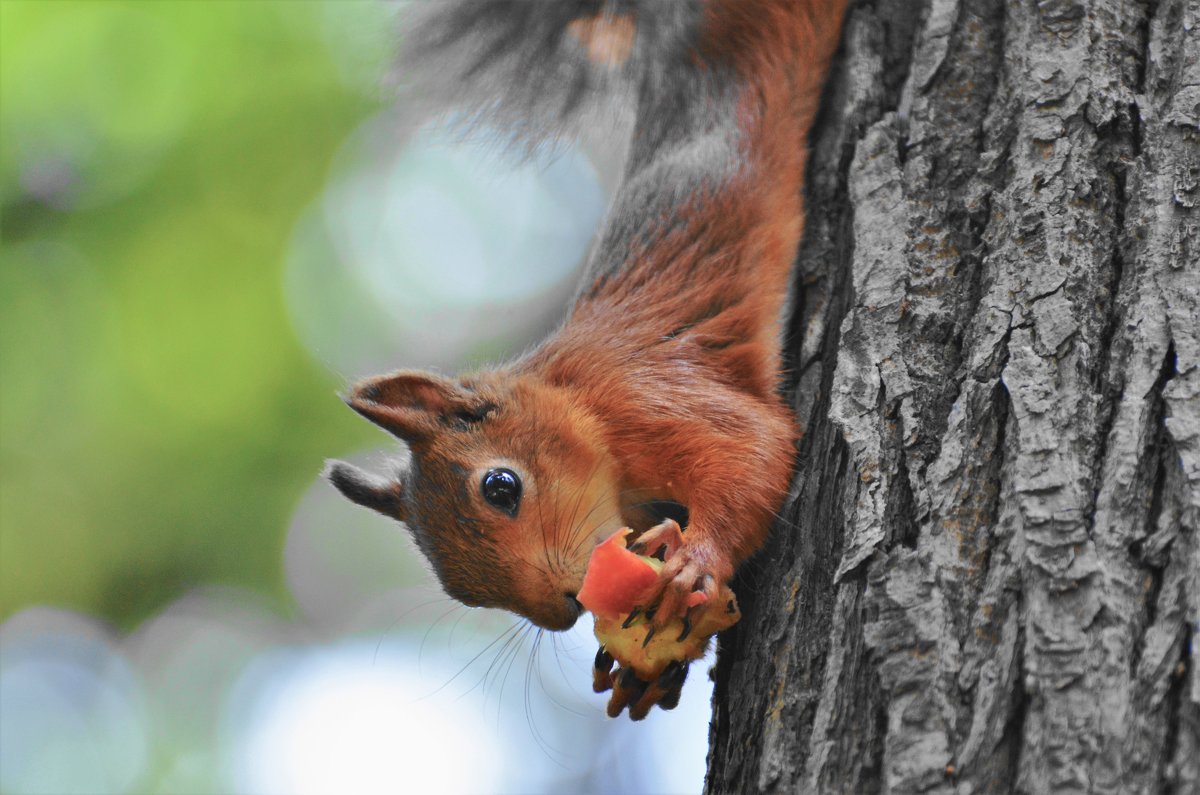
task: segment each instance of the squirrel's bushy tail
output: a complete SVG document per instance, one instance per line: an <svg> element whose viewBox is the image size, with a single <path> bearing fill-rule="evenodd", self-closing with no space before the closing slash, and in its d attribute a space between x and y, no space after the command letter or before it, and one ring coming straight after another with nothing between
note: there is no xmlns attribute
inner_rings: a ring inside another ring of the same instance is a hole
<svg viewBox="0 0 1200 795"><path fill-rule="evenodd" d="M531 149L543 140L579 131L581 122L596 118L595 111L628 108L641 96L670 105L698 68L712 77L715 66L732 65L744 80L775 91L780 75L787 75L793 95L813 105L836 41L846 0L433 0L411 4L403 15L396 81L419 88L409 102L428 103L430 112L454 112L465 126L491 125L514 136L518 144ZM660 112L656 106L642 111Z"/></svg>
<svg viewBox="0 0 1200 795"><path fill-rule="evenodd" d="M396 75L399 83L419 86L421 101L431 102L433 111L456 111L467 125L491 124L515 136L520 143L530 148L545 139L575 132L580 122L600 110L633 98L638 88L683 54L693 41L705 8L704 0L556 0L548 3L525 0L447 0L415 4L402 19L403 29Z"/></svg>

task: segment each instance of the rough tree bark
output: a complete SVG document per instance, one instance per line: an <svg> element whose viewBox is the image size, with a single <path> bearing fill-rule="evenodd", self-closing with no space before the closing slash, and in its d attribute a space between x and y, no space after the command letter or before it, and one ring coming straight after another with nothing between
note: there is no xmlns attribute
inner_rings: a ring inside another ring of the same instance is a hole
<svg viewBox="0 0 1200 795"><path fill-rule="evenodd" d="M721 642L707 784L710 792L1200 792L1200 676L1192 654L1200 629L1200 41L1200 0L864 0L853 6L813 146L808 225L790 345L796 405L807 428L794 495L767 550L742 572L736 585L746 616Z"/></svg>

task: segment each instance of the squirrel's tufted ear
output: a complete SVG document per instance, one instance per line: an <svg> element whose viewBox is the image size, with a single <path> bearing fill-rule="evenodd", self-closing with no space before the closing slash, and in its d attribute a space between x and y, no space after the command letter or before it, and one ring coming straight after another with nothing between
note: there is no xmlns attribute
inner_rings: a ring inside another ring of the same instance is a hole
<svg viewBox="0 0 1200 795"><path fill-rule="evenodd" d="M357 384L346 398L347 404L361 415L400 438L410 442L419 442L447 428L461 428L483 419L495 406L461 384L434 374L417 371L402 371L369 379Z"/></svg>
<svg viewBox="0 0 1200 795"><path fill-rule="evenodd" d="M370 474L346 462L331 460L326 463L324 475L345 497L358 504L400 521L407 521L403 501L403 487L399 481L389 481Z"/></svg>

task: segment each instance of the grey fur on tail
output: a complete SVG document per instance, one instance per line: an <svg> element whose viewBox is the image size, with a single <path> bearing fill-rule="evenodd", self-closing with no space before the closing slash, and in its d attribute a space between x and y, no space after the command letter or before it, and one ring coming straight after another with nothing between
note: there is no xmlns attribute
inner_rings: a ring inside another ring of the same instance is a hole
<svg viewBox="0 0 1200 795"><path fill-rule="evenodd" d="M613 105L631 104L639 91L668 79L668 73L685 64L688 47L694 42L702 11L703 0L443 0L415 3L400 15L401 40L395 81L412 88L415 100L427 105L426 112L453 114L467 129L489 124L512 136L516 146L530 152L546 139L576 135L582 126ZM632 21L633 43L626 56L607 63L592 58L571 25L592 19Z"/></svg>

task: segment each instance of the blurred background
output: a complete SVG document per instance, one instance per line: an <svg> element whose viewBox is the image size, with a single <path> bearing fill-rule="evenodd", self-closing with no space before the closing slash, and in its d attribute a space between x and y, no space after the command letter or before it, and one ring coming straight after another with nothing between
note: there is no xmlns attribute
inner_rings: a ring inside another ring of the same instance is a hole
<svg viewBox="0 0 1200 795"><path fill-rule="evenodd" d="M396 7L374 2L0 1L0 792L33 793L693 792L702 787L711 686L697 663L678 709L637 724L607 720L589 685L594 643L587 619L571 633L541 636L510 615L462 608L444 597L399 526L347 503L317 477L325 457L344 457L376 468L398 450L387 437L345 409L336 394L350 379L404 366L454 370L504 358L534 343L560 320L608 196L613 160L568 147L519 163L484 133L466 142L405 111L405 100L381 88L392 52Z"/></svg>

